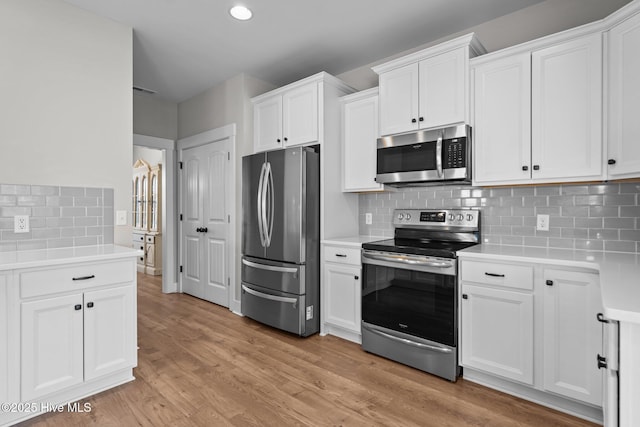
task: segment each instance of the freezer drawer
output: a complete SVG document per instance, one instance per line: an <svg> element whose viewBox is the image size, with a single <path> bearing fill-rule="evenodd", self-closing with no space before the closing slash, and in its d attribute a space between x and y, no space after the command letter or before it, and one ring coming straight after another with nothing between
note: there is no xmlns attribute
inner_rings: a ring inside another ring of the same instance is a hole
<svg viewBox="0 0 640 427"><path fill-rule="evenodd" d="M241 273L241 280L246 283L270 289L274 291L282 292L299 295L306 293L306 282L305 277L306 269L304 265L285 263L263 259L248 257L246 256L242 258Z"/></svg>
<svg viewBox="0 0 640 427"><path fill-rule="evenodd" d="M307 310L312 320L317 317L317 313L313 312L318 308L311 306L307 308L305 295L297 295L274 291L260 287L251 285L243 282L242 285L241 302L243 315L270 326L302 336L306 336L318 331L312 327L307 327Z"/></svg>

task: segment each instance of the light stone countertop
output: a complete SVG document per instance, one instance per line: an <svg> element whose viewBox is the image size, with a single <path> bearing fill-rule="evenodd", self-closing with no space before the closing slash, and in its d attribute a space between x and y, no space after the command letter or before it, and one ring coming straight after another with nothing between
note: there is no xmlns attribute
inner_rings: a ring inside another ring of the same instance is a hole
<svg viewBox="0 0 640 427"><path fill-rule="evenodd" d="M620 253L529 247L514 246L491 244L480 244L457 252L460 259L473 259L491 257L499 260L517 262L529 262L566 267L573 267L591 269L599 272L601 293L605 317L622 322L628 322L640 324L640 255L633 253Z"/></svg>
<svg viewBox="0 0 640 427"><path fill-rule="evenodd" d="M94 246L73 247L50 249L20 251L0 252L0 272L9 270L27 268L53 266L67 264L70 262L88 262L142 256L143 251L126 247L114 245L98 245Z"/></svg>
<svg viewBox="0 0 640 427"><path fill-rule="evenodd" d="M334 238L322 240L321 244L327 245L350 246L350 247L359 248L361 247L363 243L367 243L375 241L389 239L389 237L373 236L364 236L361 235L357 236L349 236L338 238Z"/></svg>

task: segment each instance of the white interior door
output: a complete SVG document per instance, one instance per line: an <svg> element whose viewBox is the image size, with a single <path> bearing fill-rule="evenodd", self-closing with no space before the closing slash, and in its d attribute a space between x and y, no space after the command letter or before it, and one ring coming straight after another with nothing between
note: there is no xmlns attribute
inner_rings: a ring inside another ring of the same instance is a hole
<svg viewBox="0 0 640 427"><path fill-rule="evenodd" d="M181 224L182 252L182 267L181 280L183 292L226 307L229 307L230 263L228 257L230 252L229 241L233 231L230 222L231 194L234 190L231 186L231 140L225 139L220 141L182 150L182 202L181 206L182 220Z"/></svg>

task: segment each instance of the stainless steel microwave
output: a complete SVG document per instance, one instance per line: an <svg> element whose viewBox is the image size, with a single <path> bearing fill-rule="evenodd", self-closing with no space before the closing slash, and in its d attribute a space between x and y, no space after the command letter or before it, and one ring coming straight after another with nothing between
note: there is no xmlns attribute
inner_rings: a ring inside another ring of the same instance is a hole
<svg viewBox="0 0 640 427"><path fill-rule="evenodd" d="M377 140L377 163L376 182L393 186L423 185L452 183L465 184L471 183L471 127L467 125L458 125L449 127L383 137Z"/></svg>

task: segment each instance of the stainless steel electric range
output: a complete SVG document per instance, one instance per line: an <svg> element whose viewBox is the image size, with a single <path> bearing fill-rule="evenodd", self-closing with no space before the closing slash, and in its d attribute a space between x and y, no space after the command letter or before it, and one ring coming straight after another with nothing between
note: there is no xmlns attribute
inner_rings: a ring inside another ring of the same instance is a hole
<svg viewBox="0 0 640 427"><path fill-rule="evenodd" d="M456 382L460 372L457 352L458 342L457 251L476 244L480 241L480 211L471 209L450 209L432 210L400 209L394 211L393 221L395 238L363 244L362 258L363 268L362 293L362 349Z"/></svg>

